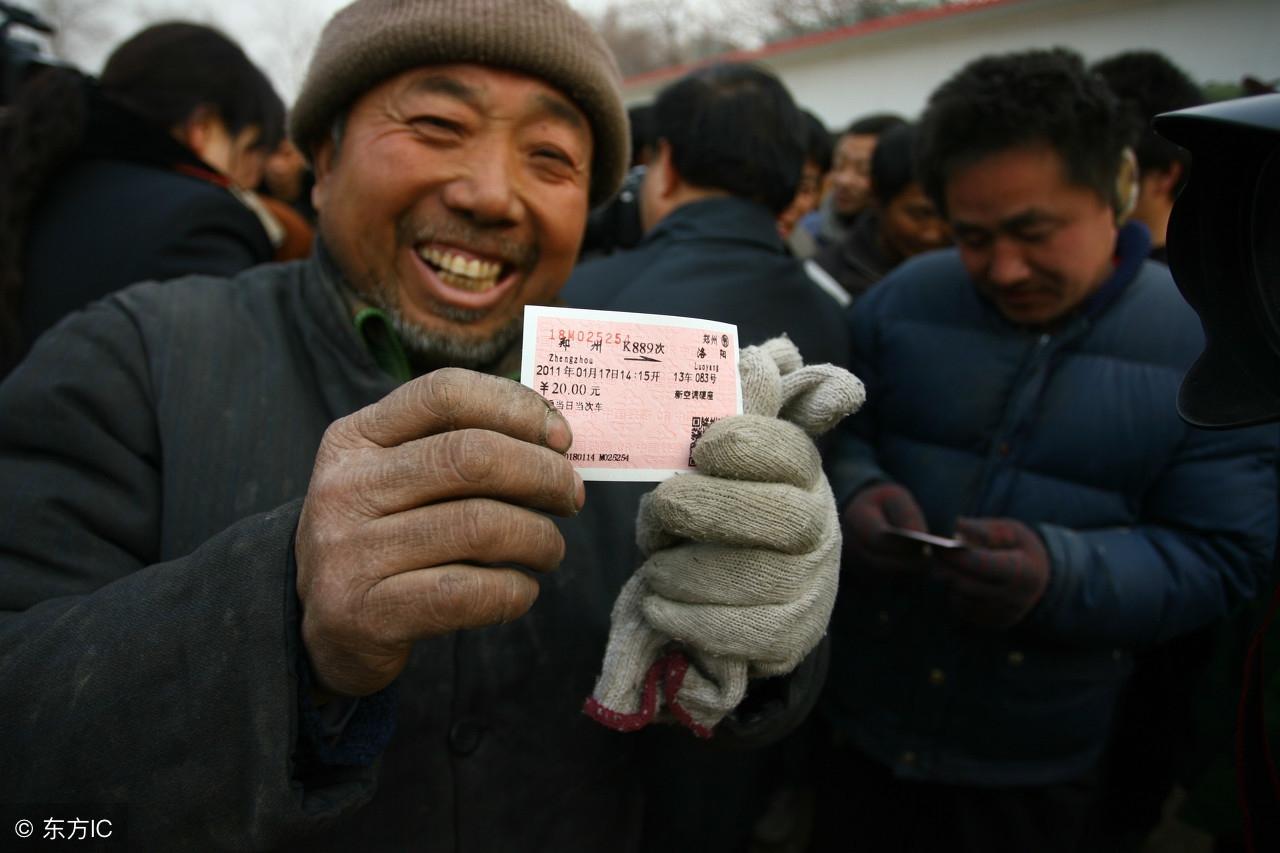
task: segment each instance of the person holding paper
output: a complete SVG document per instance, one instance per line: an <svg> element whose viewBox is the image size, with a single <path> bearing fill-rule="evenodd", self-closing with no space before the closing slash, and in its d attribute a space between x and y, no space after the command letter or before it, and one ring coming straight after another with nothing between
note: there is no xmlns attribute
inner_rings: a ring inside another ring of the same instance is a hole
<svg viewBox="0 0 1280 853"><path fill-rule="evenodd" d="M1134 188L1120 107L1102 80L1087 74L1078 55L1059 50L984 57L964 67L933 94L919 125L924 184L949 221L958 246L910 260L870 291L851 313L855 368L867 380L869 405L841 429L831 479L843 509L846 552L824 711L835 739L820 795L819 850L838 850L850 832L876 850L1076 851L1091 821L1099 759L1134 650L1204 625L1255 594L1270 557L1276 532L1275 428L1208 433L1182 423L1175 407L1178 384L1201 349L1201 328L1163 266L1149 261L1146 229L1123 222ZM964 549L926 549L890 533L896 527L960 538Z"/></svg>
<svg viewBox="0 0 1280 853"><path fill-rule="evenodd" d="M524 304L551 300L572 268L589 206L613 194L627 165L627 132L616 67L602 40L561 0L356 0L326 26L291 118L291 136L315 165L320 238L312 260L248 270L229 287L204 277L131 287L54 327L0 388L0 753L0 803L71 802L128 808L128 843L141 849L646 850L645 819L693 823L701 815L651 812L647 730L620 734L580 713L600 676L654 671L624 638L611 646L631 668L604 661L612 606L633 573L644 583L638 631L650 629L649 610L691 622L670 645L696 668L714 654L743 690L721 690L711 669L662 684L663 710L694 707L705 734L743 740L787 728L812 700L820 671L812 653L833 602L839 538L836 510L810 438L856 406L858 383L844 371L807 369L788 344L742 351L746 415L721 418L693 450L707 465L657 486L638 553L634 512L584 485L567 458L572 427L537 393L510 380ZM786 505L797 534L752 541L761 519L733 508ZM740 607L742 633L732 654L712 645L725 610ZM642 687L615 678L600 700L621 707ZM735 602L733 577L748 578L767 601ZM664 570L680 576L679 602Z"/></svg>

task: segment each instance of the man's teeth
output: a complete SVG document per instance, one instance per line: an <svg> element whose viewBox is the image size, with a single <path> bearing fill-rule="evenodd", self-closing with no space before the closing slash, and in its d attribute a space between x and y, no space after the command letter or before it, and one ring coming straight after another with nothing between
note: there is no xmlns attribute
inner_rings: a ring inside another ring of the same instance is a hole
<svg viewBox="0 0 1280 853"><path fill-rule="evenodd" d="M470 258L451 252L427 249L420 252L422 257L440 271L442 280L451 286L473 291L486 290L496 285L497 278L501 271L502 264Z"/></svg>

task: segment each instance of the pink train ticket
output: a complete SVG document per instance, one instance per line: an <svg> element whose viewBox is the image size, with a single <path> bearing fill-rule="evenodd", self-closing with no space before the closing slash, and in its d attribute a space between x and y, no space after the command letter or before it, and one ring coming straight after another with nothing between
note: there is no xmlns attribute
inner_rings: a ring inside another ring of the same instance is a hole
<svg viewBox="0 0 1280 853"><path fill-rule="evenodd" d="M584 480L657 481L693 469L692 448L705 429L716 420L742 412L736 325L706 320L636 313L527 306L525 312L521 382L546 398L566 418L573 431L573 444L567 456Z"/></svg>

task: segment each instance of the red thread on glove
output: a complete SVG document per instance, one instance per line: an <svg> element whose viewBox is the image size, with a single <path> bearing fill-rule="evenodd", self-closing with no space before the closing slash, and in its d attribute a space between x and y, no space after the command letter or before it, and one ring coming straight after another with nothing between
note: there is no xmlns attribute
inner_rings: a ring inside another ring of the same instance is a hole
<svg viewBox="0 0 1280 853"><path fill-rule="evenodd" d="M632 732L643 728L655 721L659 685L667 706L674 717L700 738L710 738L713 733L711 729L696 722L678 699L678 693L682 686L689 667L688 660L680 650L671 650L654 662L646 672L639 709L633 713L623 713L606 707L594 697L589 697L584 704L583 711L594 720L611 729L622 732Z"/></svg>

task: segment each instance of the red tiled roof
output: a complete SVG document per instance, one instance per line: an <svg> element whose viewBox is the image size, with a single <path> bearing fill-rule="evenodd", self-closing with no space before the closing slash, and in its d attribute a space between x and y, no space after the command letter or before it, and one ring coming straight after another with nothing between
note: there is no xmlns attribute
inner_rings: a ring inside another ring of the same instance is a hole
<svg viewBox="0 0 1280 853"><path fill-rule="evenodd" d="M714 62L752 62L783 54L868 35L912 26L924 22L947 18L987 8L1017 4L1024 0L965 0L953 4L918 10L868 20L845 26L799 36L768 44L758 48L733 51L699 61L657 69L630 76L623 80L623 87L651 83L670 78L676 78L693 69Z"/></svg>

